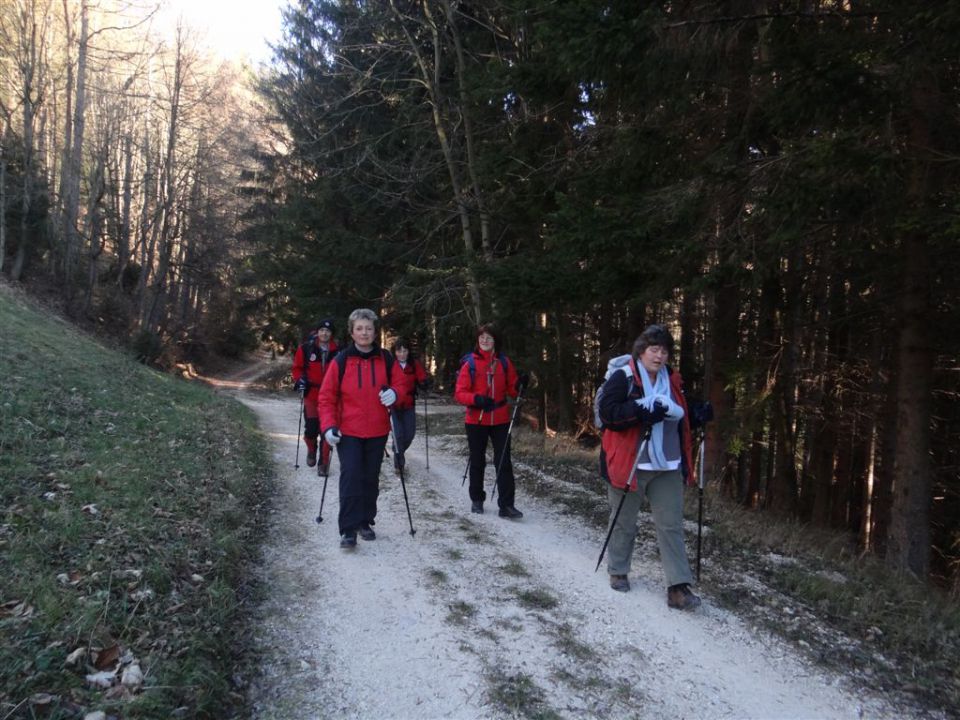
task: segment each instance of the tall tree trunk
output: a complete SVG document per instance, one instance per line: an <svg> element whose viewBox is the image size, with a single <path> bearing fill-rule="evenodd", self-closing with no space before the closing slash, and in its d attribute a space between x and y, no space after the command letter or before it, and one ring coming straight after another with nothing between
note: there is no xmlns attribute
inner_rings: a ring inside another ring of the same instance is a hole
<svg viewBox="0 0 960 720"><path fill-rule="evenodd" d="M897 350L899 358L896 397L896 454L893 483L893 501L886 559L889 566L925 578L929 570L930 556L930 511L931 497L930 438L934 353L931 343L929 319L933 313L930 292L931 265L928 246L929 238L914 223L902 239L902 298ZM916 214L921 216L930 194L939 192L939 188L929 186L930 170L927 154L934 144L930 128L930 119L939 116L938 91L930 78L922 77L912 87L912 106L909 118L910 168L907 193Z"/></svg>
<svg viewBox="0 0 960 720"><path fill-rule="evenodd" d="M430 69L420 47L405 25L403 16L396 7L394 0L390 0L390 7L402 29L412 55L420 72L420 81L427 92L430 102L433 125L451 184L454 204L460 223L465 255L465 280L473 308L472 322L479 323L486 313L482 300L479 283L473 266L477 258L470 217L470 203L460 177L445 119L442 114L443 100L438 78ZM434 51L433 67L438 72L441 65L442 47L438 29L429 17L427 24L433 37Z"/></svg>
<svg viewBox="0 0 960 720"><path fill-rule="evenodd" d="M76 79L76 92L73 111L72 138L68 161L63 169L66 174L66 189L62 229L65 247L64 262L64 293L68 300L72 298L74 291L74 275L76 271L80 252L79 219L80 189L82 170L82 158L85 128L86 100L86 69L89 28L89 8L87 0L80 0L81 16L80 35L78 39L78 49Z"/></svg>

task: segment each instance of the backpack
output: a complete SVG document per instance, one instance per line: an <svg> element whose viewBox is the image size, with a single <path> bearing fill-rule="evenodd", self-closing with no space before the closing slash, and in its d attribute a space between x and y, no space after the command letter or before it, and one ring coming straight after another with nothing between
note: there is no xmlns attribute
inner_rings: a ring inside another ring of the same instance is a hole
<svg viewBox="0 0 960 720"><path fill-rule="evenodd" d="M467 365L471 381L471 387L474 383L476 374L476 360L472 351L460 358L460 366ZM506 377L508 364L506 356L498 352L497 351L496 357L499 361Z"/></svg>
<svg viewBox="0 0 960 720"><path fill-rule="evenodd" d="M593 407L593 413L594 425L598 431L603 432L605 425L600 414L600 406L604 388L607 382L616 372L623 371L627 376L628 387L627 392L628 397L633 390L635 385L635 371L630 366L631 354L626 354L609 359L607 370L601 383L595 395Z"/></svg>
<svg viewBox="0 0 960 720"><path fill-rule="evenodd" d="M338 368L338 383L342 384L346 368L347 353L351 346L349 344L347 347L339 351L333 359ZM392 377L392 369L394 360L394 356L387 350L380 348L380 352L385 364L387 381L385 384L389 385Z"/></svg>

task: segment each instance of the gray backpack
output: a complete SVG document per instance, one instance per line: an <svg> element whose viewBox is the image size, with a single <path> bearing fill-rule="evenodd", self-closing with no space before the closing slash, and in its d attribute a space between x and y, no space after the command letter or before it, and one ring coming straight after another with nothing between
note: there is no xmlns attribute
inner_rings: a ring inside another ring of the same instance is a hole
<svg viewBox="0 0 960 720"><path fill-rule="evenodd" d="M608 380L618 371L622 371L626 374L628 383L628 395L632 392L635 382L633 370L630 366L631 354L625 354L609 359L608 366L603 381L600 386L595 395L593 407L594 424L598 431L604 431L605 425L600 415L600 404L604 389Z"/></svg>

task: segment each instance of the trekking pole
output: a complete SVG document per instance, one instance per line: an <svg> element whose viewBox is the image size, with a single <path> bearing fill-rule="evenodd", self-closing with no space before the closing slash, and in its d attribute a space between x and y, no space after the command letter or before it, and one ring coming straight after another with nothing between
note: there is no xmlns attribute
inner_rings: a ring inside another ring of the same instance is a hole
<svg viewBox="0 0 960 720"><path fill-rule="evenodd" d="M705 427L701 436L701 441L699 451L698 503L698 520L697 543L696 568L696 574L697 582L700 583L701 565L701 551L703 520L704 477L705 439Z"/></svg>
<svg viewBox="0 0 960 720"><path fill-rule="evenodd" d="M424 419L425 441L426 470L429 470L429 436L428 413L428 403L426 391L424 391Z"/></svg>
<svg viewBox="0 0 960 720"><path fill-rule="evenodd" d="M631 484L635 476L638 463L646 441L649 437L651 428L648 428L646 434L642 436L632 465L631 472L629 476L619 503L602 548L595 569L595 573L599 568L615 527L620 513Z"/></svg>
<svg viewBox="0 0 960 720"><path fill-rule="evenodd" d="M469 454L469 444L468 447L468 458L461 483L461 487L463 487L466 481L471 464ZM481 408L478 424L482 424L484 412Z"/></svg>
<svg viewBox="0 0 960 720"><path fill-rule="evenodd" d="M409 523L411 536L414 536L416 531L413 526L411 513L405 483L404 469L402 465L398 466L400 479ZM395 447L399 448L395 424L395 420L393 412L388 409L388 413L390 418L391 430ZM388 389L385 385L383 389Z"/></svg>
<svg viewBox="0 0 960 720"><path fill-rule="evenodd" d="M323 475L324 480L323 484L320 507L316 520L317 524L322 523L322 513L329 474L329 461L324 467L325 471ZM322 444L321 446L321 465L322 463ZM331 456L332 454L332 447L331 449ZM320 441L322 442L322 437Z"/></svg>
<svg viewBox="0 0 960 720"><path fill-rule="evenodd" d="M296 446L295 465L295 470L299 468L299 447L301 440L301 430L303 418L304 397L305 393L301 389L300 396L301 400L298 421L298 426Z"/></svg>
<svg viewBox="0 0 960 720"><path fill-rule="evenodd" d="M525 385L518 394L516 402L513 409L508 429L507 437L498 463L493 490L491 494L491 499L495 497L503 463L505 457L509 451L509 446L515 419L520 405L523 399L523 394L526 388Z"/></svg>

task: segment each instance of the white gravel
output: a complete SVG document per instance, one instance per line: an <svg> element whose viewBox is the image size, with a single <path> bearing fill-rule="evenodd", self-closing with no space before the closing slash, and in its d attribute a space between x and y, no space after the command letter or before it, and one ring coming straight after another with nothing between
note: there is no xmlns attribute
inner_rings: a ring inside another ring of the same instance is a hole
<svg viewBox="0 0 960 720"><path fill-rule="evenodd" d="M802 660L789 645L749 626L735 616L712 605L708 594L698 613L682 613L667 609L661 572L655 556L634 557L631 593L610 591L604 569L593 571L603 537L547 504L518 492L517 505L526 515L516 523L499 518L492 502L483 516L470 514L467 492L460 484L466 459L431 439L427 471L422 431L408 454L407 486L416 534L411 538L401 490L389 460L384 460L376 539L347 552L338 547L336 460L326 493L322 524L315 523L323 482L300 456L301 468L294 471L298 400L240 393L272 438L278 490L271 530L259 562L259 578L269 591L252 630L261 661L248 695L254 718L507 718L511 717L616 718L903 718L905 713Z"/></svg>

